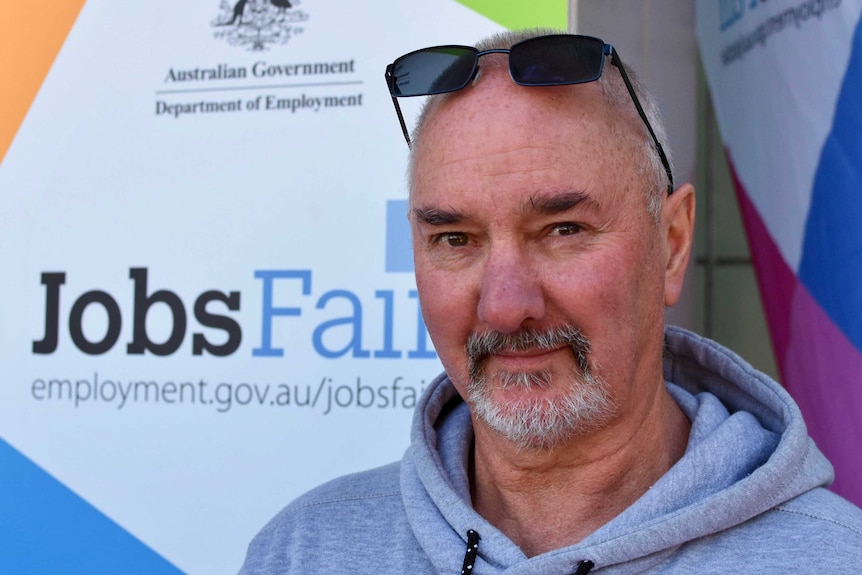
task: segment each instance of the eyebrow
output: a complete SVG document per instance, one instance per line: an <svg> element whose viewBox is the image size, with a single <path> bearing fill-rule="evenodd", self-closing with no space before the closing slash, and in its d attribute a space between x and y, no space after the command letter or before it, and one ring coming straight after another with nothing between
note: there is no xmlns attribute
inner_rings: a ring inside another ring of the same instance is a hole
<svg viewBox="0 0 862 575"><path fill-rule="evenodd" d="M561 193L545 193L532 195L524 204L524 211L532 212L547 216L561 214L566 212L581 204L593 209L598 208L599 204L588 193L577 191L570 191ZM455 209L446 209L434 207L415 208L411 211L417 222L430 226L444 226L462 223L468 219L466 215Z"/></svg>
<svg viewBox="0 0 862 575"><path fill-rule="evenodd" d="M561 193L534 195L530 197L525 207L529 211L533 211L543 215L554 215L564 213L581 204L594 209L598 207L598 203L587 193L578 191L569 191Z"/></svg>
<svg viewBox="0 0 862 575"><path fill-rule="evenodd" d="M412 211L418 222L432 226L439 226L456 224L464 221L465 217L462 213L454 210L446 210L438 208L414 208Z"/></svg>

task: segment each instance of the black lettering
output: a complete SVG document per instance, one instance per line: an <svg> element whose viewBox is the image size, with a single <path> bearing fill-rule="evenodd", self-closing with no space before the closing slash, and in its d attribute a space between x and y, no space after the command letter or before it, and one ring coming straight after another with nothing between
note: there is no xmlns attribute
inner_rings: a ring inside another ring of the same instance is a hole
<svg viewBox="0 0 862 575"><path fill-rule="evenodd" d="M416 391L413 387L405 387L404 389L406 393L402 399L401 403L403 408L407 409L411 409L415 408L417 396Z"/></svg>
<svg viewBox="0 0 862 575"><path fill-rule="evenodd" d="M216 356L227 356L235 352L240 346L242 337L241 328L238 322L224 315L219 315L208 312L205 308L209 302L216 301L224 303L230 311L236 311L240 309L240 292L233 291L228 294L212 290L202 293L197 299L194 306L194 316L202 326L223 330L227 333L227 340L224 344L218 345L210 343L203 333L194 333L192 341L193 355L202 355L204 351Z"/></svg>
<svg viewBox="0 0 862 575"><path fill-rule="evenodd" d="M290 389L288 385L284 384L278 384L279 392L275 400L275 405L282 406L290 405Z"/></svg>
<svg viewBox="0 0 862 575"><path fill-rule="evenodd" d="M382 387L378 387L377 394L379 398L377 405L377 407L381 408L385 408L389 406L388 391L389 388L385 386L380 386Z"/></svg>
<svg viewBox="0 0 862 575"><path fill-rule="evenodd" d="M31 389L31 393L34 399L41 400L45 399L43 394L46 389L46 382L42 379L37 379L32 382Z"/></svg>
<svg viewBox="0 0 862 575"><path fill-rule="evenodd" d="M235 387L234 398L237 404L242 405L248 405L252 401L253 395L252 387L246 383L242 383ZM245 399L242 399L240 395L241 391L245 393Z"/></svg>
<svg viewBox="0 0 862 575"><path fill-rule="evenodd" d="M127 345L127 353L132 354L143 354L147 350L156 355L165 356L174 353L180 346L184 338L186 329L186 313L182 302L178 295L168 290L159 290L148 296L147 291L147 268L130 268L130 277L135 283L133 331L133 341ZM172 313L173 323L171 333L167 340L163 343L155 343L150 340L146 328L146 317L150 307L157 303L162 303L168 306Z"/></svg>
<svg viewBox="0 0 862 575"><path fill-rule="evenodd" d="M339 386L335 392L335 401L338 406L343 408L345 407L349 407L353 401L353 391L350 387L346 386ZM339 400L342 391L347 392L347 400L343 402Z"/></svg>
<svg viewBox="0 0 862 575"><path fill-rule="evenodd" d="M374 404L375 394L373 388L361 384L361 378L357 376L356 385L356 403L357 407L366 408L370 407ZM363 393L367 394L369 398L367 402L362 402Z"/></svg>
<svg viewBox="0 0 862 575"><path fill-rule="evenodd" d="M139 402L139 389L143 388L143 402L149 402L150 390L151 388L153 391L154 401L159 402L159 385L154 381L139 381L134 383L134 401Z"/></svg>
<svg viewBox="0 0 862 575"><path fill-rule="evenodd" d="M59 311L60 291L60 286L65 283L65 273L61 272L53 273L46 272L41 274L41 283L46 286L45 325L45 330L43 339L39 341L34 341L32 347L33 353L40 354L48 354L52 353L56 350L58 343Z"/></svg>
<svg viewBox="0 0 862 575"><path fill-rule="evenodd" d="M79 350L90 355L98 355L106 352L112 348L119 337L122 323L121 313L117 303L107 292L95 290L83 294L74 303L69 316L69 328L72 341ZM92 304L100 304L108 314L108 325L105 335L100 341L94 342L89 341L83 333L82 318L87 307Z"/></svg>
<svg viewBox="0 0 862 575"><path fill-rule="evenodd" d="M67 379L62 380L58 379L52 379L48 381L48 390L47 399L54 399L54 394L53 390L57 389L57 399L64 399L64 389L67 393L65 395L68 400L72 400L72 388L71 381Z"/></svg>
<svg viewBox="0 0 862 575"><path fill-rule="evenodd" d="M302 386L294 385L294 392L293 396L295 405L300 407L309 406L311 403L311 393L310 386L305 386L306 393L306 397L304 402L300 400L299 392Z"/></svg>
<svg viewBox="0 0 862 575"><path fill-rule="evenodd" d="M178 390L177 385L173 382L167 382L163 384L161 392L162 392L162 399L164 403L172 404L176 402L175 396Z"/></svg>
<svg viewBox="0 0 862 575"><path fill-rule="evenodd" d="M185 400L185 390L188 389L190 390L190 403L195 403L195 385L191 382L185 382L180 384L180 396L179 401L184 404Z"/></svg>

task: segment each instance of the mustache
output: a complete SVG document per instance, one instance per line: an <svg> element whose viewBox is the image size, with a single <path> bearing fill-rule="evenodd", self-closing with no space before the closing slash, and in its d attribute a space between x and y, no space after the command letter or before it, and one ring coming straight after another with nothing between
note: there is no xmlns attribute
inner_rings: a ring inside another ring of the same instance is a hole
<svg viewBox="0 0 862 575"><path fill-rule="evenodd" d="M572 350L578 371L582 374L588 374L590 370L588 360L591 344L588 338L575 326L567 324L540 330L524 329L514 333L506 334L494 331L479 333L474 332L469 335L466 345L466 352L470 376L473 381L479 378L489 357L502 352L516 352L534 349L543 350L550 350L566 345Z"/></svg>

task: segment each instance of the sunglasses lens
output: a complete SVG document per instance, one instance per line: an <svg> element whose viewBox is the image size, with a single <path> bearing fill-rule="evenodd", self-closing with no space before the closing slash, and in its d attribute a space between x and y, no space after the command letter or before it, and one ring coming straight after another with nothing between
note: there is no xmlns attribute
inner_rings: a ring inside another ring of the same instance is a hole
<svg viewBox="0 0 862 575"><path fill-rule="evenodd" d="M460 90L470 82L476 66L477 58L477 51L469 47L455 46L443 46L421 50L408 54L396 60L392 67L392 79L390 85L391 94L396 97L429 95Z"/></svg>
<svg viewBox="0 0 862 575"><path fill-rule="evenodd" d="M510 68L513 80L518 84L532 86L574 84L595 81L600 77L604 61L604 43L596 38L577 36L545 36L524 41L512 47L510 58Z"/></svg>

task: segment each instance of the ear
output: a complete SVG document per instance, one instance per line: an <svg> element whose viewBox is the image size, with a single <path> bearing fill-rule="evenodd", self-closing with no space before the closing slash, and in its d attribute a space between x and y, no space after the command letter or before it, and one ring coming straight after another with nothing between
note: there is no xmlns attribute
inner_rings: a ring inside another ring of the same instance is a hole
<svg viewBox="0 0 862 575"><path fill-rule="evenodd" d="M678 300L681 292L692 245L695 216L695 198L694 187L687 183L680 186L669 196L665 200L662 212L662 228L665 233L666 250L665 271L665 305L669 307L674 305Z"/></svg>

